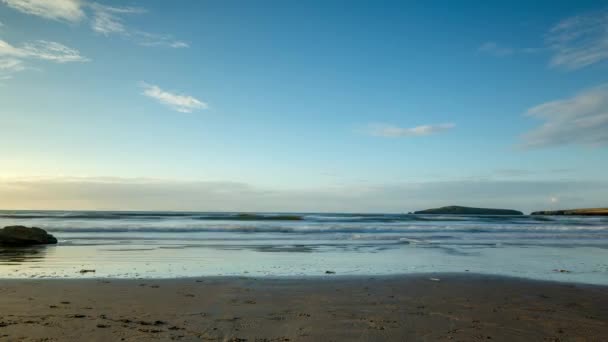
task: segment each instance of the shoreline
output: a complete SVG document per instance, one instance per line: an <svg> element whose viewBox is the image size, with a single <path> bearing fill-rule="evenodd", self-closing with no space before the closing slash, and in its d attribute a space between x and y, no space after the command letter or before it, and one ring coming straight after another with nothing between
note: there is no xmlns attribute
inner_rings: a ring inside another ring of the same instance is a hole
<svg viewBox="0 0 608 342"><path fill-rule="evenodd" d="M330 275L300 278L206 277L163 279L0 279L0 340L35 340L42 339L76 341L85 339L91 341L115 340L136 341L153 340L210 341L304 341L327 340L343 341L360 340L484 340L503 341L548 340L579 340L597 341L608 335L608 286L558 282L499 276L490 276L463 272L373 276Z"/></svg>
<svg viewBox="0 0 608 342"><path fill-rule="evenodd" d="M312 275L272 275L258 276L246 274L240 275L214 275L192 276L160 277L116 277L92 276L56 277L0 278L0 286L6 282L91 282L107 281L118 282L150 281L159 282L184 282L201 280L206 281L239 281L244 280L278 282L343 282L367 280L384 281L399 280L403 281L430 278L443 279L441 278L458 279L465 279L469 281L484 280L505 281L513 283L521 282L526 283L536 283L540 285L553 285L572 286L589 288L608 289L608 284L602 284L579 282L567 280L555 280L531 278L510 275L490 274L462 271L464 272L430 272L387 274L371 274L367 275L355 274L340 274L336 273Z"/></svg>

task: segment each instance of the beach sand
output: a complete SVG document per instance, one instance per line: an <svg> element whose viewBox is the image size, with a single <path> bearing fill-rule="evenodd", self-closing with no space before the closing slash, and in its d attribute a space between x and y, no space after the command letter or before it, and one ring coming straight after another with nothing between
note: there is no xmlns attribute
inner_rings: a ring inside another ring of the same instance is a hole
<svg viewBox="0 0 608 342"><path fill-rule="evenodd" d="M145 341L151 340L210 341L495 341L606 341L608 337L608 287L567 284L475 275L465 273L380 277L341 277L337 275L303 279L205 278L162 280L95 280L0 280L0 340L15 341Z"/></svg>

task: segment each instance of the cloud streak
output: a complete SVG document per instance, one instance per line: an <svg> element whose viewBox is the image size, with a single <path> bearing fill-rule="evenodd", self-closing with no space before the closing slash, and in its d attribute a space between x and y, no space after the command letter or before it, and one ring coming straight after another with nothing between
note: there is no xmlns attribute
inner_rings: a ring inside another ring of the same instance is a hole
<svg viewBox="0 0 608 342"><path fill-rule="evenodd" d="M478 52L489 54L494 56L501 57L512 55L514 53L514 49L500 45L495 42L487 42L483 44L478 48Z"/></svg>
<svg viewBox="0 0 608 342"><path fill-rule="evenodd" d="M443 123L445 124L427 125L423 125L410 128L404 128L392 125L378 124L370 125L369 129L369 133L374 136L387 137L407 137L426 136L441 133L453 129L456 125L452 123Z"/></svg>
<svg viewBox="0 0 608 342"><path fill-rule="evenodd" d="M57 42L41 40L25 43L18 47L12 45L5 41L0 40L0 56L11 57L15 59L36 59L50 61L58 63L81 62L87 62L89 59L81 55L79 51L75 50Z"/></svg>
<svg viewBox="0 0 608 342"><path fill-rule="evenodd" d="M119 35L131 40L137 44L144 46L155 47L184 48L188 48L190 45L185 42L177 40L172 36L167 34L162 34L152 33L127 27L124 23L125 21L124 17L130 15L134 15L146 13L145 9L137 7L115 7L102 5L94 2L90 7L92 11L91 29L95 32L106 36L115 35Z"/></svg>
<svg viewBox="0 0 608 342"><path fill-rule="evenodd" d="M583 68L608 59L608 10L571 17L563 20L553 27L546 36L546 44L554 53L550 61L550 66L571 70Z"/></svg>
<svg viewBox="0 0 608 342"><path fill-rule="evenodd" d="M90 5L94 13L93 18L91 21L91 27L94 31L105 35L116 34L126 34L127 30L123 23L123 19L120 15L145 13L144 9L132 7L125 7L121 8L117 7L106 6L95 3Z"/></svg>
<svg viewBox="0 0 608 342"><path fill-rule="evenodd" d="M542 125L523 136L523 148L538 148L574 144L590 146L600 146L608 144L608 84L604 84L597 87L586 90L572 97L544 103L528 109L525 115L545 121Z"/></svg>
<svg viewBox="0 0 608 342"><path fill-rule="evenodd" d="M557 23L545 33L543 46L531 48L519 48L506 46L492 41L487 42L478 47L478 52L498 57L503 57L515 55L542 52L546 52L551 54L549 62L550 67L568 70L575 70L608 60L608 10L592 12L567 18Z"/></svg>
<svg viewBox="0 0 608 342"><path fill-rule="evenodd" d="M69 22L78 22L87 17L82 9L82 2L79 0L0 0L8 6L26 14L38 16L53 20Z"/></svg>
<svg viewBox="0 0 608 342"><path fill-rule="evenodd" d="M27 14L37 16L48 19L72 23L76 23L84 21L88 21L90 28L95 32L104 36L117 35L123 37L143 46L177 48L185 48L190 47L188 43L176 39L172 36L167 34L159 34L131 28L125 24L125 16L141 14L146 13L145 9L137 7L124 7L108 6L97 3L78 0L0 0L2 2L14 9Z"/></svg>
<svg viewBox="0 0 608 342"><path fill-rule="evenodd" d="M156 100L160 103L167 106L173 110L184 113L190 113L195 110L208 109L208 104L195 98L195 97L188 95L184 95L168 92L155 85L150 85L142 81L141 86L144 89L142 93L143 95Z"/></svg>
<svg viewBox="0 0 608 342"><path fill-rule="evenodd" d="M5 80L13 78L13 74L25 70L25 67L22 61L17 59L11 58L0 58L0 80Z"/></svg>

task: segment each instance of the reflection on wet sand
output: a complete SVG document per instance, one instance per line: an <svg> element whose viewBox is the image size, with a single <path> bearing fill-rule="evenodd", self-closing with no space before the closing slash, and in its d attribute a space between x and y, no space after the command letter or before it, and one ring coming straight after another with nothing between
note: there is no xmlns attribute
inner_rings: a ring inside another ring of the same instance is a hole
<svg viewBox="0 0 608 342"><path fill-rule="evenodd" d="M14 247L6 247L0 246L0 265L17 265L22 263L31 262L39 262L46 257L47 251L47 246Z"/></svg>

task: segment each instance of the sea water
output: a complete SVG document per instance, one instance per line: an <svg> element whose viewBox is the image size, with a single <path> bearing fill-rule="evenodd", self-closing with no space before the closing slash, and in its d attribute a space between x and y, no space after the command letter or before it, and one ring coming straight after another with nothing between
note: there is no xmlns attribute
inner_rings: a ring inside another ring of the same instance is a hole
<svg viewBox="0 0 608 342"><path fill-rule="evenodd" d="M155 212L47 211L0 211L0 227L11 225L37 226L58 237L58 245L26 248L0 248L0 278L74 278L97 277L124 278L156 278L216 276L284 277L358 275L389 275L419 273L464 272L608 285L608 217L524 216L463 216L441 215L312 213L247 213ZM82 273L81 269L96 271Z"/></svg>

